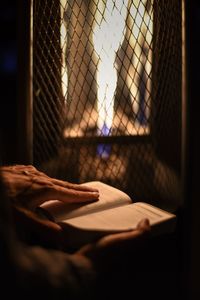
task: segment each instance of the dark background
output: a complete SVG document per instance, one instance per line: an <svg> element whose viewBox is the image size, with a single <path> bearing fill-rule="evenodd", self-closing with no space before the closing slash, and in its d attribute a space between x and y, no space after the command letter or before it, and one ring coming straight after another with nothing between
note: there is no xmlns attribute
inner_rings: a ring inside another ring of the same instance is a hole
<svg viewBox="0 0 200 300"><path fill-rule="evenodd" d="M13 1L1 1L0 8L0 79L1 93L0 98L1 112L0 119L2 131L1 135L2 143L4 150L3 161L4 163L15 162L16 158L15 156L16 150L16 127L17 117L16 113L17 109L17 92L18 50L18 35L19 33L17 17L17 11L18 3Z"/></svg>
<svg viewBox="0 0 200 300"><path fill-rule="evenodd" d="M182 248L183 262L183 279L184 283L182 286L185 295L187 299L200 299L200 288L199 281L200 265L199 261L200 251L199 237L200 233L200 193L199 182L200 178L199 169L200 141L199 122L200 80L200 1L186 1L186 36L187 40L186 55L186 101L185 105L186 109L186 113L184 113L185 126L184 135L184 148L185 150L183 158L184 165L183 170L183 195L184 201L181 239L180 246ZM1 108L0 123L2 131L1 139L4 149L3 163L16 163L17 126L18 118L20 118L18 105L18 51L19 47L18 40L20 33L20 29L18 25L18 2L9 2L1 1L0 18L0 70L1 92L0 98Z"/></svg>

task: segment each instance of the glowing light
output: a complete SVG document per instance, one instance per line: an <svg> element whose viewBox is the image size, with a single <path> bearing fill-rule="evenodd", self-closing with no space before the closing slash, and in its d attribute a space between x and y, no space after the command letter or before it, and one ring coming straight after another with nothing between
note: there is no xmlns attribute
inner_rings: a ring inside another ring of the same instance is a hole
<svg viewBox="0 0 200 300"><path fill-rule="evenodd" d="M153 10L153 0L92 0L89 5L92 12L92 21L86 14L78 13L72 15L75 19L74 32L79 32L79 36L84 45L87 44L83 38L84 36L93 45L96 55L97 62L96 69L91 75L96 77L97 99L97 110L87 118L86 123L87 110L83 104L79 109L84 118L76 128L71 128L66 134L77 136L84 136L85 123L89 124L97 121L98 135L107 136L112 134L112 129L120 126L119 122L123 123L123 134L141 134L148 132L149 118L151 105L152 63ZM62 92L66 102L68 97L68 78L69 74L73 73L73 68L80 66L80 70L84 70L85 66L85 61L81 62L82 57L78 52L73 54L75 63L70 70L67 71L66 54L68 39L68 25L64 17L65 13L68 8L68 0L60 0L61 25L60 30L60 40L62 52L62 66L61 70L62 86ZM133 118L127 121L128 117L125 113L118 112L118 118L115 118L114 109L115 94L119 75L123 83L128 88L132 106ZM78 86L73 78L70 82L69 90L77 89L74 93L81 102L84 97L84 89L88 82L84 83L84 79ZM129 46L124 51L126 52L121 62L123 66L123 71L117 69L116 58L124 42ZM83 25L81 28L77 27L81 24L89 24L90 21L92 33L85 36L86 29ZM78 101L77 102L70 98L70 108L76 109ZM71 36L75 38L78 35L71 32ZM82 20L79 25L78 19L81 15ZM77 6L80 11L82 6ZM68 53L72 53L71 48ZM84 2L84 10L86 6ZM120 114L120 122L118 120ZM78 46L78 41L75 40Z"/></svg>
<svg viewBox="0 0 200 300"><path fill-rule="evenodd" d="M61 24L60 31L60 41L62 53L62 57L61 58L62 62L61 67L61 76L62 82L61 80L62 91L62 95L64 96L65 102L67 99L68 81L68 77L66 61L66 57L67 39L67 32L66 25L64 21L64 14L66 10L67 2L66 0L60 0L60 10L61 20L63 20Z"/></svg>
<svg viewBox="0 0 200 300"><path fill-rule="evenodd" d="M112 127L114 110L114 99L117 82L117 71L115 65L116 54L123 41L124 37L126 8L127 6L128 0L124 1L119 1L107 0L106 3L99 1L97 5L97 13L95 17L95 25L93 29L93 38L94 48L97 54L98 58L97 75L96 74L97 86L97 105L98 117L97 124L99 132L98 133L102 135L109 135Z"/></svg>
<svg viewBox="0 0 200 300"><path fill-rule="evenodd" d="M152 58L152 47L153 25L153 0L148 0L144 1L138 0L134 0L130 8L130 12L131 18L129 18L128 31L129 29L129 42L132 49L134 49L134 57L133 62L130 66L128 71L126 80L128 88L129 88L133 111L139 118L139 122L143 123L141 114L143 114L143 118L147 121L149 119L150 109L151 86Z"/></svg>
<svg viewBox="0 0 200 300"><path fill-rule="evenodd" d="M98 1L95 19L95 24L93 30L93 38L94 48L98 57L98 62L96 79L97 81L97 106L98 118L97 125L99 130L99 134L106 135L102 128L107 128L107 135L111 134L111 129L113 125L114 111L114 101L117 82L117 69L115 63L117 51L120 49L125 37L128 38L129 43L134 52L134 57L132 63L124 62L127 69L126 79L125 80L130 92L133 111L137 117L137 120L142 124L148 120L150 109L151 77L152 61L153 8L151 0L144 1L134 0L131 4L129 0L124 1L118 0L117 1L110 0L106 1ZM130 12L129 18L127 18L128 11ZM125 25L127 20L128 26Z"/></svg>

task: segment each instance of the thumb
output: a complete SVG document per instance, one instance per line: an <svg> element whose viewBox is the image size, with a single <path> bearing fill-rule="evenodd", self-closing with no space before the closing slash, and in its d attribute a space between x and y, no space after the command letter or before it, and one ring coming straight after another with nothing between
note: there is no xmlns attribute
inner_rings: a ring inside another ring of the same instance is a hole
<svg viewBox="0 0 200 300"><path fill-rule="evenodd" d="M23 241L30 244L34 243L55 248L60 248L62 237L62 231L61 227L57 224L48 220L42 219L33 212L23 208L15 206L13 211L14 223L18 237Z"/></svg>
<svg viewBox="0 0 200 300"><path fill-rule="evenodd" d="M150 225L149 219L145 218L142 219L142 221L141 219L137 225L136 229L142 232L149 232L151 228Z"/></svg>

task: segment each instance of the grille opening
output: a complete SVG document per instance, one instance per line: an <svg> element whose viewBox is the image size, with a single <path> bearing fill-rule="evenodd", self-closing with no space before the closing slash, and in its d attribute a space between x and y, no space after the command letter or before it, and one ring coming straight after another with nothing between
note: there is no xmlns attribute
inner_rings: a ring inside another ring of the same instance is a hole
<svg viewBox="0 0 200 300"><path fill-rule="evenodd" d="M34 164L51 175L74 182L83 182L91 180L100 180L111 184L125 191L134 199L161 205L165 208L172 207L179 199L180 147L181 125L181 10L181 1L173 0L169 3L163 0L90 0L86 1L78 0L33 0L33 7L33 154Z"/></svg>

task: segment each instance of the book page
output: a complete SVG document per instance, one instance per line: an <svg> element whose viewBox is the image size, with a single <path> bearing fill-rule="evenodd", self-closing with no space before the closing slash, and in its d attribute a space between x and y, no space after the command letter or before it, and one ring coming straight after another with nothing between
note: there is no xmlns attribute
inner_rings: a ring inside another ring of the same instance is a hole
<svg viewBox="0 0 200 300"><path fill-rule="evenodd" d="M70 225L86 230L110 231L114 232L125 231L135 229L139 221L144 218L148 218L151 226L157 225L163 223L165 223L170 220L175 220L175 215L167 212L148 204L137 202L139 203L134 203L120 207L114 208L100 212L93 213L87 216L82 216L68 220L64 220L64 222Z"/></svg>
<svg viewBox="0 0 200 300"><path fill-rule="evenodd" d="M104 183L99 181L92 181L83 184L89 186L90 186L98 189L100 194L98 201L88 203L74 204L64 203L60 201L56 200L52 200L48 201L41 205L42 208L47 210L54 218L56 221L60 221L84 215L89 214L100 211L109 209L115 207L121 206L132 203L131 198L127 194L122 191Z"/></svg>

